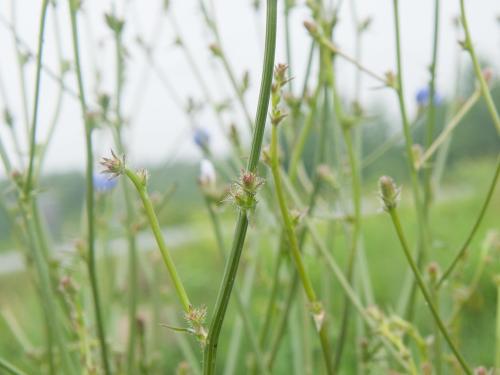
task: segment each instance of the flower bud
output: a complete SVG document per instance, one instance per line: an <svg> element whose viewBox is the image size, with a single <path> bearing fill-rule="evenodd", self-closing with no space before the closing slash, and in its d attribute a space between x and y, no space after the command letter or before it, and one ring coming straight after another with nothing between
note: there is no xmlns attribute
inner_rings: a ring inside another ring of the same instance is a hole
<svg viewBox="0 0 500 375"><path fill-rule="evenodd" d="M384 205L384 210L389 211L397 207L397 203L399 198L400 190L395 184L394 180L390 177L386 176L382 176L379 180L379 190L380 196Z"/></svg>

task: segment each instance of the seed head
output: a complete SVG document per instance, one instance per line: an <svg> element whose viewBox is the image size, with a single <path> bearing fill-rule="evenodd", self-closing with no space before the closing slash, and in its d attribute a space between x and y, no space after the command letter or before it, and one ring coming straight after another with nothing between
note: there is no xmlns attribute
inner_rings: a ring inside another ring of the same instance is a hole
<svg viewBox="0 0 500 375"><path fill-rule="evenodd" d="M389 211L395 208L399 199L400 189L396 185L394 181L391 177L386 176L382 176L379 180L379 189L380 197L382 200L384 206L384 210Z"/></svg>

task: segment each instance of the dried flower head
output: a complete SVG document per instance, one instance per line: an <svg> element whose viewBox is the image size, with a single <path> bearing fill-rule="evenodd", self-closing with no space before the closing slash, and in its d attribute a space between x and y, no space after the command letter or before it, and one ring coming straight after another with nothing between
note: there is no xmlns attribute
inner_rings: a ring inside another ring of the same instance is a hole
<svg viewBox="0 0 500 375"><path fill-rule="evenodd" d="M207 313L207 308L203 305L195 309L193 306L190 306L189 310L184 317L188 325L188 332L192 334L197 338L203 348L205 346L208 334L208 333L204 325Z"/></svg>
<svg viewBox="0 0 500 375"><path fill-rule="evenodd" d="M124 155L120 158L115 154L113 150L111 150L111 158L102 157L100 163L105 169L101 172L110 175L110 178L114 178L119 176L124 173L125 167L125 157Z"/></svg>
<svg viewBox="0 0 500 375"><path fill-rule="evenodd" d="M226 200L232 203L239 208L245 211L254 209L257 203L256 195L259 189L264 183L264 179L258 176L253 172L242 170L240 176L237 181L232 184L227 194Z"/></svg>

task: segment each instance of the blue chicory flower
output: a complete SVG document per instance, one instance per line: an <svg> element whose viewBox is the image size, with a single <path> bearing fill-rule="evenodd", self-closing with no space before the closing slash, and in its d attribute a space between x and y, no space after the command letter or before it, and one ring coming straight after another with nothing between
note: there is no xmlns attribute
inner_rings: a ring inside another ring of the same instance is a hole
<svg viewBox="0 0 500 375"><path fill-rule="evenodd" d="M423 107L424 106L428 105L430 95L430 91L428 86L421 88L417 93L415 98L418 105ZM440 93L436 90L434 96L434 105L439 106L443 103L443 98Z"/></svg>
<svg viewBox="0 0 500 375"><path fill-rule="evenodd" d="M105 193L110 191L114 189L117 184L117 179L114 178L112 179L100 173L98 174L94 174L93 179L93 184L96 191L100 193Z"/></svg>
<svg viewBox="0 0 500 375"><path fill-rule="evenodd" d="M200 147L201 148L207 148L209 144L210 139L210 135L205 129L201 128L196 128L194 132L193 139L194 143Z"/></svg>

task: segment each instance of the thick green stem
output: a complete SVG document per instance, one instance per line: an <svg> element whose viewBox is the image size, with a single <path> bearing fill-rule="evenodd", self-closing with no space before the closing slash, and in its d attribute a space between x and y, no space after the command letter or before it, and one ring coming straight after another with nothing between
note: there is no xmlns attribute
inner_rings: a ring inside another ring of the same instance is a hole
<svg viewBox="0 0 500 375"><path fill-rule="evenodd" d="M95 199L95 195L93 181L94 165L92 138L92 129L93 125L89 117L84 88L80 58L77 21L78 2L75 0L68 0L70 13L74 59L79 92L79 98L85 129L86 167L86 206L87 228L88 268L94 306L94 310L103 365L105 374L110 375L111 372L106 341L106 336L102 314L99 294L98 279L95 255L95 217L94 213Z"/></svg>
<svg viewBox="0 0 500 375"><path fill-rule="evenodd" d="M247 312L247 308L243 302L242 293L235 286L235 299L238 312L242 320L245 331L248 336L250 343L252 349L256 358L255 358L261 374L269 374L265 365L264 355L262 354L256 334L256 330L253 329L251 319ZM219 250L222 259L225 260L225 247L220 223L210 201L206 198L206 203L214 229Z"/></svg>
<svg viewBox="0 0 500 375"><path fill-rule="evenodd" d="M433 302L432 297L426 288L425 283L416 263L413 259L402 228L396 208L388 208L388 210L405 255L414 275L416 282L424 297L430 310L431 314L443 336L466 374L472 374L471 370L453 342Z"/></svg>
<svg viewBox="0 0 500 375"><path fill-rule="evenodd" d="M210 327L206 346L204 354L204 375L210 375L215 373L217 348L220 333L236 276L248 226L248 219L247 212L241 210L238 217L231 252L227 261L222 282L217 299L213 318ZM247 171L251 172L255 172L259 159L269 104L273 73L276 42L277 6L277 0L268 0L267 5L266 26L265 49L260 91L257 109L256 118L250 155L247 166Z"/></svg>

